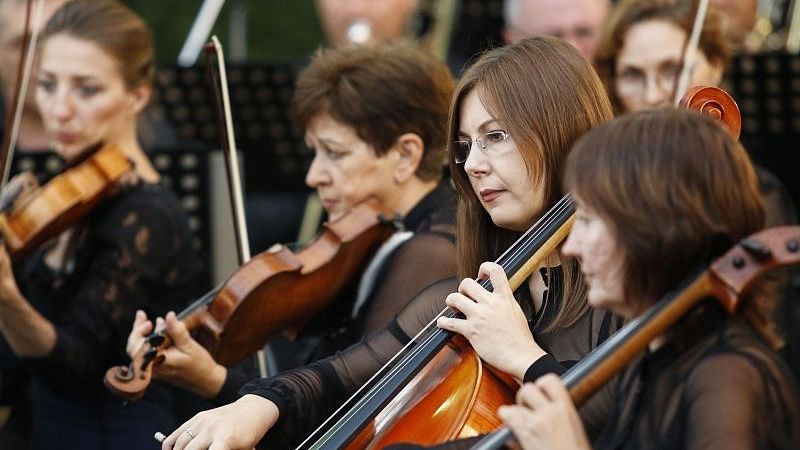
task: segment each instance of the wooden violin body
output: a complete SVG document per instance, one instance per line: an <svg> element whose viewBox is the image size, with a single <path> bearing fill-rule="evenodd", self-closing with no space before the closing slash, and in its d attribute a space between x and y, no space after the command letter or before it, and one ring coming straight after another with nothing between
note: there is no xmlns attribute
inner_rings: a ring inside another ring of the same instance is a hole
<svg viewBox="0 0 800 450"><path fill-rule="evenodd" d="M178 315L199 342L206 347L220 364L230 365L240 361L263 347L268 338L283 330L297 330L337 299L342 292L352 290L372 256L396 228L392 222L386 220L376 201L368 201L357 206L337 221L326 224L316 239L295 253L282 245L255 256L226 281L222 287L196 302ZM135 399L143 394L150 382L153 362L160 362L160 352L171 344L162 332L153 334L128 366L111 367L106 373L105 382L108 388L124 398Z"/></svg>
<svg viewBox="0 0 800 450"><path fill-rule="evenodd" d="M354 287L372 256L395 229L393 224L386 222L376 203L371 202L355 208L340 220L326 225L325 231L311 244L294 253L284 246L257 255L239 269L224 285L213 302L206 308L206 312L185 319L189 328L197 330L197 340L211 351L217 361L224 365L234 364L261 348L269 337L282 330L297 330L327 307L335 297L349 286Z"/></svg>
<svg viewBox="0 0 800 450"><path fill-rule="evenodd" d="M101 199L116 188L120 179L133 170L131 164L123 152L115 146L107 145L96 151L82 162L58 175L42 187L35 187L27 192L20 192L17 199L7 199L4 204L13 205L12 209L0 213L0 229L7 249L12 257L22 256L73 225L96 205Z"/></svg>

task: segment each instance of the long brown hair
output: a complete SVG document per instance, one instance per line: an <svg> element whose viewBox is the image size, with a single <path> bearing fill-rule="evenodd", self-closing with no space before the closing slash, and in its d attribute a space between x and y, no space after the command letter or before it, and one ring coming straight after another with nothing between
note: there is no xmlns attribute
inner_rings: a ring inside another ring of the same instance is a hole
<svg viewBox="0 0 800 450"><path fill-rule="evenodd" d="M585 206L603 218L619 243L624 272L623 295L636 311L642 311L678 284L699 266L705 266L739 240L764 227L765 213L755 173L746 151L719 125L701 114L687 110L668 109L630 114L595 128L577 143L568 161L564 185L576 195ZM775 346L779 341L770 317L771 301L766 295L753 295L741 303L738 312Z"/></svg>
<svg viewBox="0 0 800 450"><path fill-rule="evenodd" d="M601 31L594 57L594 67L607 90L616 113L624 113L622 105L616 92L616 67L618 55L625 43L626 35L633 26L646 21L657 20L671 23L684 30L688 39L692 27L691 0L622 0L611 12ZM706 16L698 45L698 48L712 64L724 65L730 54L729 44L726 40L721 19L715 7L711 4Z"/></svg>
<svg viewBox="0 0 800 450"><path fill-rule="evenodd" d="M542 186L546 208L552 206L562 194L560 180L563 164L574 141L586 131L612 117L611 106L600 81L592 68L574 48L559 39L539 36L485 53L465 72L457 85L450 110L448 141L452 143L458 137L461 105L466 96L475 89L490 114L505 126L523 157L534 186ZM520 234L496 226L475 195L462 165L456 163L451 150L448 157L453 179L459 193L457 224L458 272L461 277L474 277L481 262L493 260L517 238ZM571 325L587 310L584 286L575 262L566 258L563 262L565 276L563 298L559 312L549 329Z"/></svg>

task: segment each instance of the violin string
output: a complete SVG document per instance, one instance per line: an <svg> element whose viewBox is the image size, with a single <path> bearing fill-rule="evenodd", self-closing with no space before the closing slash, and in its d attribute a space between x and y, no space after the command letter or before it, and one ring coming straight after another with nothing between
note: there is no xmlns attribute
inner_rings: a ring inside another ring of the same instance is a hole
<svg viewBox="0 0 800 450"><path fill-rule="evenodd" d="M410 364L410 360L420 354L438 334L446 332L435 326L437 320L448 313L449 308L445 308L430 321L364 384L339 408L312 433L298 448L303 446L323 429L341 413L357 397L362 409L377 392L392 381L393 376L401 369ZM571 197L568 193L558 201L549 211L495 260L499 265L511 265L523 255L531 253L529 247L547 232L554 223L559 220L572 205ZM357 404L349 413L338 419L338 423L343 423L345 418L360 411ZM393 364L398 358L403 358L398 364ZM364 390L370 390L363 396L359 397ZM331 430L338 429L334 425Z"/></svg>

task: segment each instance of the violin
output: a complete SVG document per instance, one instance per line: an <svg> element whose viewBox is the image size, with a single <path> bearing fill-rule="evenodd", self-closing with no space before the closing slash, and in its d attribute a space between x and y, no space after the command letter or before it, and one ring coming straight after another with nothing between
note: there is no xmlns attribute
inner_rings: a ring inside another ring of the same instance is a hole
<svg viewBox="0 0 800 450"><path fill-rule="evenodd" d="M242 266L222 285L196 301L177 315L203 346L208 349L216 361L227 366L238 362L263 347L268 338L283 330L302 328L305 323L343 294L352 292L357 285L358 275L363 272L371 257L396 228L373 199L356 206L344 216L323 226L323 230L312 242L295 252L284 246L277 246L255 256ZM122 398L134 400L142 396L151 382L153 366L164 360L162 352L172 343L162 330L151 334L128 366L117 366L107 370L104 380L107 387Z"/></svg>
<svg viewBox="0 0 800 450"><path fill-rule="evenodd" d="M91 154L82 161L53 178L43 186L39 186L32 174L22 173L10 182L0 198L0 230L7 249L12 258L22 257L46 241L74 225L106 196L115 191L123 177L133 173L133 166L124 153L115 145L106 145Z"/></svg>

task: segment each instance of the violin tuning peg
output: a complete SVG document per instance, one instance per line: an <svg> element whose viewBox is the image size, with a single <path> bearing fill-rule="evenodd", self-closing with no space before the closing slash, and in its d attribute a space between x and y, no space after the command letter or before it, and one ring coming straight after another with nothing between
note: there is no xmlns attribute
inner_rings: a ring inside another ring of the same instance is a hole
<svg viewBox="0 0 800 450"><path fill-rule="evenodd" d="M165 336L161 333L155 333L153 334L152 334L147 338L148 342L151 347L157 347L161 345L164 341L165 340Z"/></svg>
<svg viewBox="0 0 800 450"><path fill-rule="evenodd" d="M751 239L744 238L739 243L745 251L746 251L755 258L761 261L766 260L772 257L772 252L770 248L762 243L758 241Z"/></svg>

